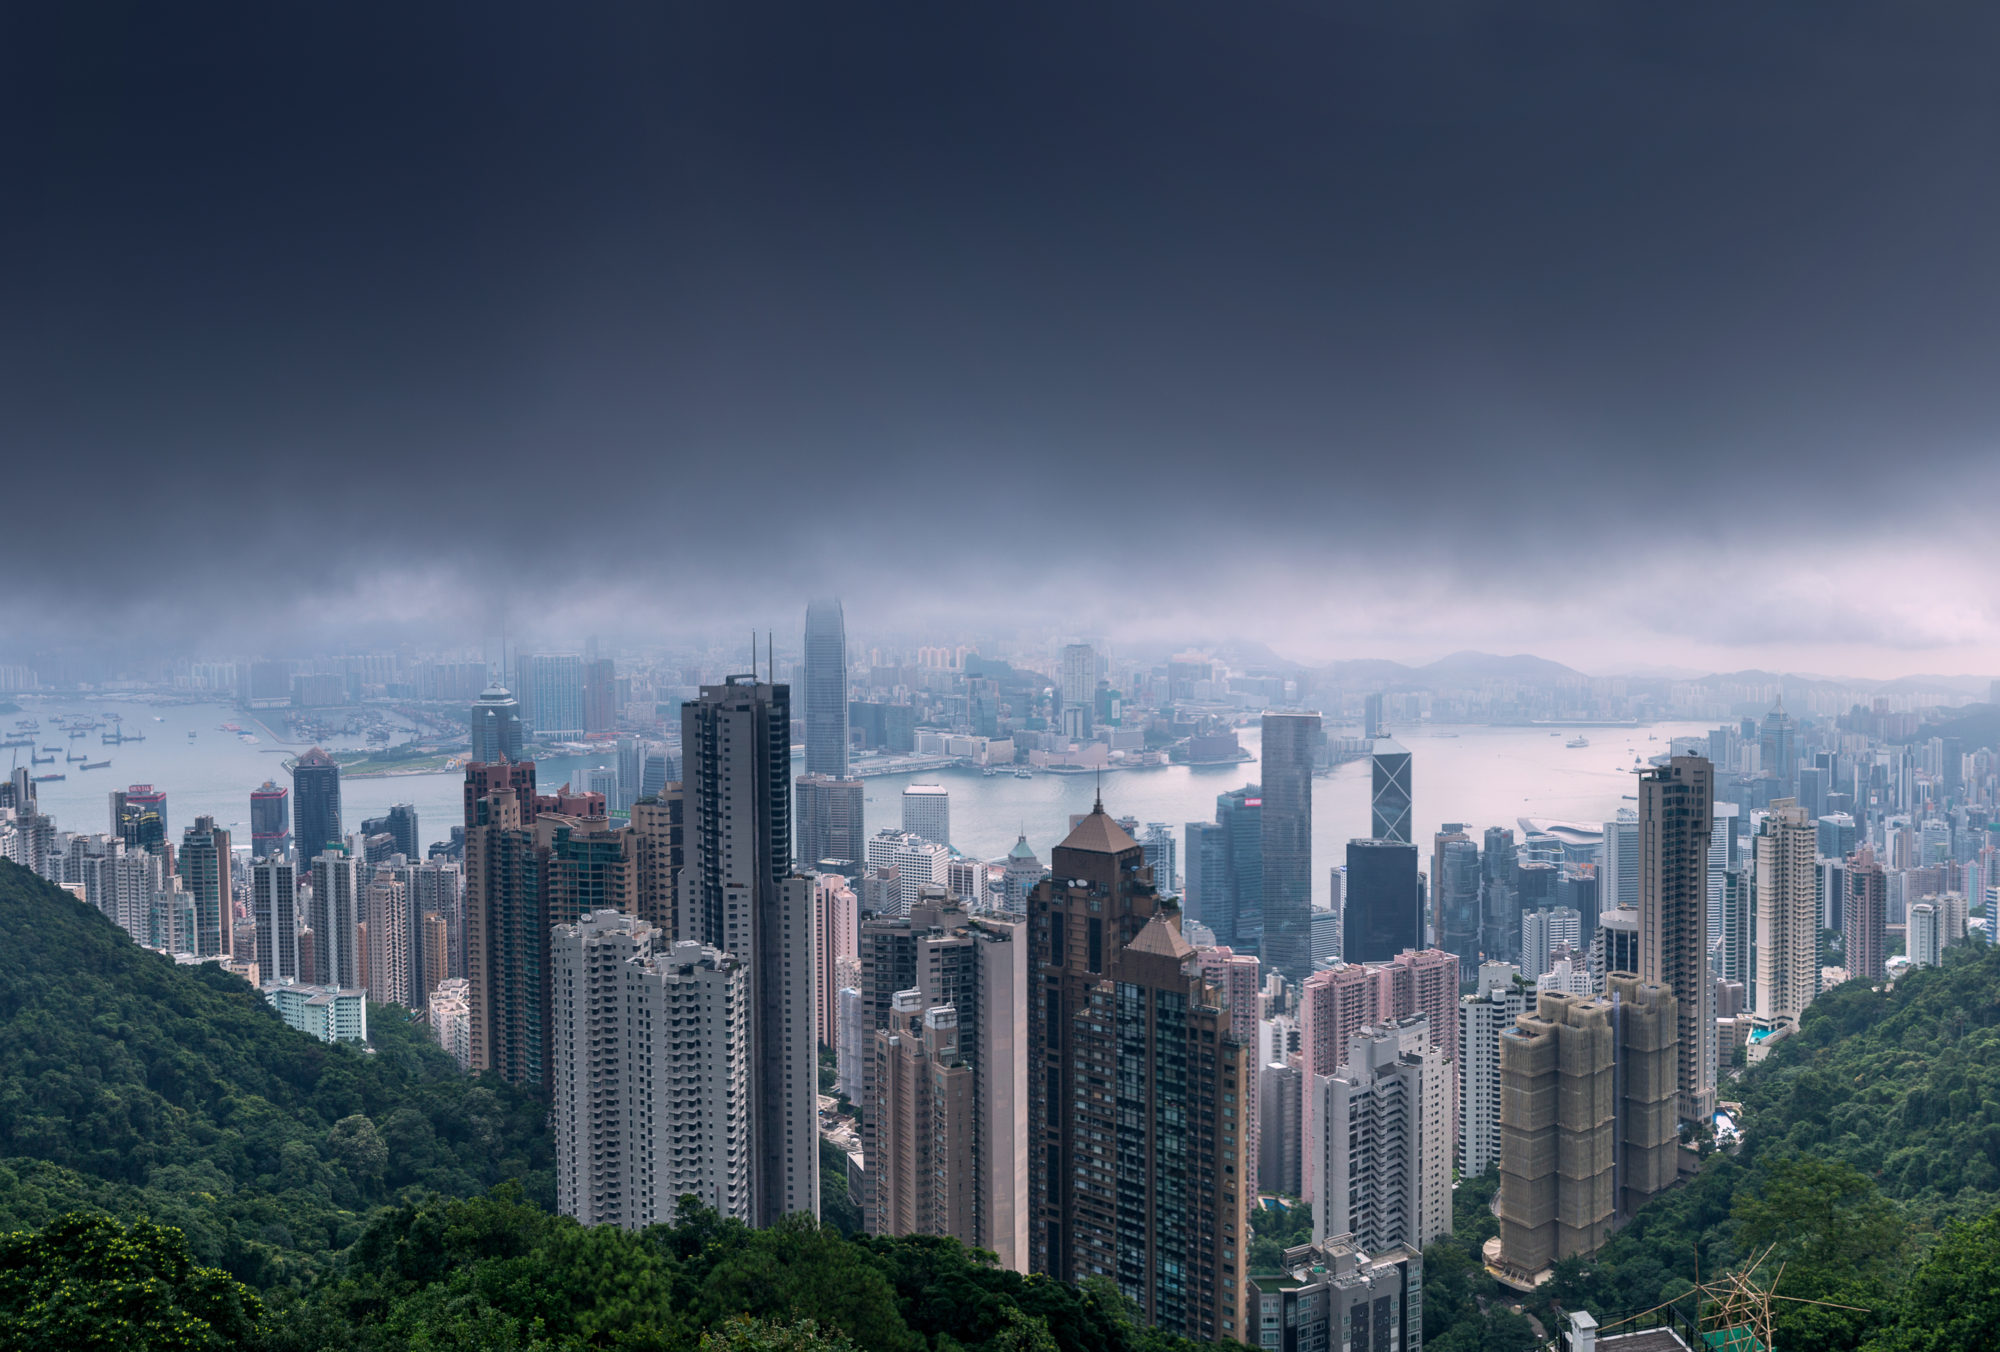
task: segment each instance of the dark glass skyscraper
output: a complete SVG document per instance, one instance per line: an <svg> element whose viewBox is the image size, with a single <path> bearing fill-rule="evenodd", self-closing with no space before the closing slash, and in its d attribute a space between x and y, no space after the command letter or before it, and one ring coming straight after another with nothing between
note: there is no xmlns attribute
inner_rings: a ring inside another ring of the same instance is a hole
<svg viewBox="0 0 2000 1352"><path fill-rule="evenodd" d="M1385 962L1407 949L1426 948L1418 874L1417 847L1406 842L1378 839L1358 839L1348 842L1342 956L1348 963Z"/></svg>
<svg viewBox="0 0 2000 1352"><path fill-rule="evenodd" d="M1461 982L1475 981L1481 956L1481 879L1479 847L1460 824L1447 824L1434 838L1430 885L1436 946L1459 957Z"/></svg>
<svg viewBox="0 0 2000 1352"><path fill-rule="evenodd" d="M849 774L848 696L843 607L837 598L811 602L807 609L804 642L805 773L844 780Z"/></svg>
<svg viewBox="0 0 2000 1352"><path fill-rule="evenodd" d="M291 844L289 818L288 790L269 779L251 793L252 858L284 858Z"/></svg>
<svg viewBox="0 0 2000 1352"><path fill-rule="evenodd" d="M1217 855L1203 860L1201 921L1214 932L1218 944L1246 952L1261 953L1263 925L1263 802L1261 786L1250 785L1217 797L1216 819L1221 833Z"/></svg>
<svg viewBox="0 0 2000 1352"><path fill-rule="evenodd" d="M364 837L379 834L388 834L393 840L393 852L402 854L412 862L421 860L417 811L412 803L392 805L383 817L363 820L361 830Z"/></svg>
<svg viewBox="0 0 2000 1352"><path fill-rule="evenodd" d="M149 783L111 792L111 816L113 832L131 849L143 849L156 855L166 851L168 824L165 792L154 789ZM25 811L33 811L31 804Z"/></svg>
<svg viewBox="0 0 2000 1352"><path fill-rule="evenodd" d="M1263 808L1262 812L1263 926L1260 956L1266 969L1278 972L1291 981L1302 981L1312 970L1310 933L1311 887L1312 776L1321 726L1319 714L1312 712L1275 712L1262 715Z"/></svg>
<svg viewBox="0 0 2000 1352"><path fill-rule="evenodd" d="M304 867L323 850L343 843L339 765L321 748L315 747L299 759L293 770L295 834L299 863Z"/></svg>

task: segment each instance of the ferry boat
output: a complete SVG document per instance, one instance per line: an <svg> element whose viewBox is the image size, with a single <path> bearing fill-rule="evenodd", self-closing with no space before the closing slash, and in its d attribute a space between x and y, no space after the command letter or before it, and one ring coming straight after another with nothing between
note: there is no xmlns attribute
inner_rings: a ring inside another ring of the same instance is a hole
<svg viewBox="0 0 2000 1352"><path fill-rule="evenodd" d="M37 776L32 776L32 782L41 783L66 781L66 773L49 773Z"/></svg>
<svg viewBox="0 0 2000 1352"><path fill-rule="evenodd" d="M1034 776L1031 769L1027 767L1018 767L1013 772L1013 777L1020 779L1030 779Z"/></svg>
<svg viewBox="0 0 2000 1352"><path fill-rule="evenodd" d="M1574 749L1587 748L1590 744L1586 736L1580 735L1564 743L1567 749Z"/></svg>
<svg viewBox="0 0 2000 1352"><path fill-rule="evenodd" d="M85 771L106 768L111 764L110 760L106 760L97 762L85 762L78 768Z"/></svg>

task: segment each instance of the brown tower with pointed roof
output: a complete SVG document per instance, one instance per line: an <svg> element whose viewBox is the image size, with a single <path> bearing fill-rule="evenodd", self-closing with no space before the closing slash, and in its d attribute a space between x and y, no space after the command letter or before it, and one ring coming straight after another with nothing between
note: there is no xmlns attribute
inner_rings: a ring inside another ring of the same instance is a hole
<svg viewBox="0 0 2000 1352"><path fill-rule="evenodd" d="M1113 1279L1149 1323L1190 1338L1247 1341L1244 1313L1249 1195L1244 1183L1250 1051L1235 1040L1217 988L1203 979L1174 902L1158 895L1141 846L1097 804L1053 852L1051 874L1029 894L1031 1268L1072 1282L1097 1275Z"/></svg>

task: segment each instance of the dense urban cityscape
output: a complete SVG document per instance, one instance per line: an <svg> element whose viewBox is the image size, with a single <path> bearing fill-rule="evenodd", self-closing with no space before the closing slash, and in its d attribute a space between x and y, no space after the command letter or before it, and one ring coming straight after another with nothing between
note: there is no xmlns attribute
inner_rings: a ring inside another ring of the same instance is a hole
<svg viewBox="0 0 2000 1352"><path fill-rule="evenodd" d="M2000 6L1823 0L862 2L50 5L0 9L0 798L0 1352L1993 1352L2000 1347L2000 458Z"/></svg>
<svg viewBox="0 0 2000 1352"><path fill-rule="evenodd" d="M160 674L8 667L10 779L0 790L0 856L62 888L167 962L230 972L309 1038L365 1045L385 1019L419 1024L464 1070L532 1089L546 1105L560 1213L592 1226L672 1225L689 1201L758 1228L799 1212L859 1233L948 1236L1018 1272L1113 1280L1141 1323L1199 1341L1327 1347L1332 1336L1422 1346L1424 1253L1453 1232L1455 1179L1498 1178L1480 1264L1500 1288L1531 1294L1742 1135L1731 1083L1794 1035L1819 994L1852 982L1889 986L1964 946L1987 950L2000 889L2000 700L1886 684L1889 694L1751 673L1705 681L1587 680L1554 664L1462 654L1441 678L1411 671L1374 689L1336 668L1246 665L1196 650L1149 662L1085 640L988 657L970 643L886 650L851 640L841 602L808 607L800 636L691 661L587 651L192 660ZM1426 742L1478 735L1481 722L1583 757L1596 744L1624 745L1601 819L1447 823L1418 836ZM41 799L93 756L169 735L166 714L223 709L212 735L279 743L280 772L237 788L247 816L176 823L172 781L108 789L101 821L59 820ZM988 858L955 847L953 825L992 778L1082 777L1093 803ZM371 817L342 807L343 780L381 769L458 785L463 813L439 823L402 801ZM1176 765L1202 767L1209 817L1144 824L1118 811L1121 789ZM1367 817L1344 842L1315 837L1315 783L1366 771ZM1252 1263L1252 1244L1292 1207L1312 1218L1272 1267ZM547 783L539 756L596 759L577 782ZM1661 717L1721 719L1706 732L1657 738Z"/></svg>

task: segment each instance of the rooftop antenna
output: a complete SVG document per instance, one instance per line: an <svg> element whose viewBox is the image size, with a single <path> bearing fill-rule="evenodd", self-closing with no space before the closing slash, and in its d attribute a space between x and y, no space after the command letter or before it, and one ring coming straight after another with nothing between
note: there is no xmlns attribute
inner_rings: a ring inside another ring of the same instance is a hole
<svg viewBox="0 0 2000 1352"><path fill-rule="evenodd" d="M1095 799L1093 811L1099 813L1103 812L1101 797L1101 767L1095 771Z"/></svg>

